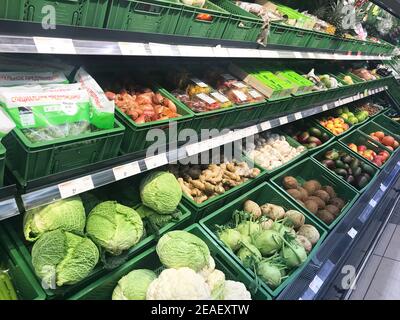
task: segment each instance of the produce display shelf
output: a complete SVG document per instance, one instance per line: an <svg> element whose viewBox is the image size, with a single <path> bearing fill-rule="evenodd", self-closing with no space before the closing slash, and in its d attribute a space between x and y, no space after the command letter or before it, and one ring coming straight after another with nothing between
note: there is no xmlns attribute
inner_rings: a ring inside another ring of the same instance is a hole
<svg viewBox="0 0 400 320"><path fill-rule="evenodd" d="M387 198L390 192L394 191L397 195L399 190L394 187L400 176L400 155L396 154L378 176L375 181L371 183L369 187L357 200L347 214L336 226L329 234L322 245L313 260L309 262L299 275L296 281L288 285L278 298L280 300L305 300L338 299L342 295L347 293L351 288L341 290L341 282L345 274L341 273L343 266L347 264L346 259L353 254L354 248L360 239L365 235L367 239L364 240L368 246L376 238L367 231L368 227L372 224L380 224L390 215L390 210L381 207L388 204ZM332 281L336 278L337 286ZM399 182L396 186L398 189Z"/></svg>
<svg viewBox="0 0 400 320"><path fill-rule="evenodd" d="M363 91L351 96L312 107L308 109L276 118L261 122L252 126L226 132L218 136L189 145L185 145L173 150L150 157L138 157L135 155L129 155L114 159L104 163L99 164L100 168L95 166L84 167L80 168L79 174L68 175L68 173L58 176L54 181L48 177L31 189L28 188L25 193L21 196L24 207L27 210L54 202L58 200L76 195L132 176L191 156L253 135L292 122L315 115L320 113L364 98L385 91L389 87L380 87L375 89Z"/></svg>
<svg viewBox="0 0 400 320"><path fill-rule="evenodd" d="M254 42L230 40L222 40L159 34L87 28L79 27L79 33L72 27L59 25L55 30L45 30L37 23L18 23L14 21L0 20L0 53L28 53L80 55L149 56L189 57L234 58L255 58L288 59L347 60L391 60L393 56L346 54L320 50L295 47L269 46L265 48ZM71 34L79 34L79 38L71 38Z"/></svg>

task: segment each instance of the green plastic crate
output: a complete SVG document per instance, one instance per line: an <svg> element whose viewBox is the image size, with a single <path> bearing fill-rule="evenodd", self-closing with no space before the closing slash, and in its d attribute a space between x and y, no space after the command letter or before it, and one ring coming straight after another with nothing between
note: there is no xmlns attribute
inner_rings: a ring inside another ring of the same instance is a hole
<svg viewBox="0 0 400 320"><path fill-rule="evenodd" d="M241 41L256 42L257 39L262 29L263 23L262 19L242 9L230 1L228 0L210 0L216 5L230 13L230 17L225 30L221 39L236 40Z"/></svg>
<svg viewBox="0 0 400 320"><path fill-rule="evenodd" d="M112 273L97 280L70 298L70 300L111 300L113 291L119 280L130 272L137 269L150 269L160 274L163 268L154 246L113 271ZM195 235L201 239L206 243L215 262L216 268L224 273L227 280L240 281L248 288L254 300L271 300L269 294L262 288L257 288L254 281L248 274L244 272L238 264L227 256L224 252L207 233L197 223L185 230Z"/></svg>
<svg viewBox="0 0 400 320"><path fill-rule="evenodd" d="M261 122L278 116L288 111L292 103L292 99L288 97L287 98L267 99L266 103L262 106L259 108L259 112L256 118Z"/></svg>
<svg viewBox="0 0 400 320"><path fill-rule="evenodd" d="M30 269L25 261L19 254L8 235L6 233L2 226L0 226L0 265L7 268L19 300L45 300L46 296L35 276Z"/></svg>
<svg viewBox="0 0 400 320"><path fill-rule="evenodd" d="M286 168L290 166L294 163L298 161L307 155L308 151L306 148L305 151L304 151L300 154L281 166L271 170L269 170L263 167L252 159L247 155L245 155L246 157L247 158L254 162L258 167L263 168L266 174L266 176L272 176L279 172L283 171ZM284 136L289 144L291 146L295 148L302 146L301 144L294 139L279 130L273 130L273 132Z"/></svg>
<svg viewBox="0 0 400 320"><path fill-rule="evenodd" d="M138 32L142 32L166 34L174 34L179 18L182 9L182 5L179 0L150 0L146 1L126 0L111 0L107 23L106 26L109 29L114 29Z"/></svg>
<svg viewBox="0 0 400 320"><path fill-rule="evenodd" d="M384 147L379 143L372 139L366 134L358 130L355 130L349 134L339 139L339 142L343 144L347 149L351 151L351 150L348 145L352 143L356 144L357 146L362 145L364 145L369 149L373 151L378 154L379 152L383 151L387 151L392 156L392 152ZM388 163L390 158L380 167L376 166L373 162L363 157L365 159L366 159L369 164L377 168L381 169Z"/></svg>
<svg viewBox="0 0 400 320"><path fill-rule="evenodd" d="M138 243L133 247L124 253L123 259L128 259L132 258L146 250L157 242L159 237L169 231L176 229L182 229L189 220L191 215L187 208L183 205L179 203L178 210L182 212L182 216L179 220L170 223L158 230L154 230L149 226L147 229L148 234ZM78 283L74 285L67 285L54 289L44 289L48 299L53 299L66 298L79 291L92 282L105 275L113 272L113 270L108 269L99 262L89 276ZM5 224L5 227L9 235L17 249L21 259L23 259L29 266L33 273L34 271L31 260L31 250L32 244L25 241L22 228L22 217L18 217L13 219L12 219ZM138 190L133 189L132 187L131 192L134 198L138 198ZM139 187L139 183L135 184L131 184L131 186ZM125 201L136 201L130 199ZM128 203L124 203L123 204L128 205ZM130 207L137 207L135 205Z"/></svg>
<svg viewBox="0 0 400 320"><path fill-rule="evenodd" d="M87 165L97 162L115 157L118 155L125 128L116 119L114 128L81 135L77 137L73 137L58 139L51 141L37 143L33 143L18 129L14 129L10 134L3 138L3 142L7 150L7 154L6 165L16 178L21 185L26 185L28 181Z"/></svg>
<svg viewBox="0 0 400 320"><path fill-rule="evenodd" d="M400 131L397 131L393 132L388 129L386 129L386 127L382 125L380 125L374 121L370 121L365 124L359 128L360 131L368 135L372 133L377 131L381 131L385 133L385 136L389 135L399 142L400 142L400 134L399 136ZM387 149L386 146L381 143L377 141L376 142L379 146L384 148ZM397 148L397 149L393 151L399 151L399 148Z"/></svg>
<svg viewBox="0 0 400 320"><path fill-rule="evenodd" d="M289 46L307 48L310 40L313 34L313 31L302 29L290 27L290 31L286 40L286 44L285 45Z"/></svg>
<svg viewBox="0 0 400 320"><path fill-rule="evenodd" d="M125 132L121 147L122 152L129 153L145 150L156 142L153 141L148 141L146 138L148 133L152 130L162 130L165 134L166 143L168 143L170 136L170 130L175 124L177 137L178 137L180 131L191 126L194 114L191 110L164 89L159 89L160 94L174 102L177 108L177 112L182 116L177 118L150 122L141 124L137 124L128 116L117 108L116 112L118 120L126 127Z"/></svg>
<svg viewBox="0 0 400 320"><path fill-rule="evenodd" d="M236 117L232 126L236 128L239 126L242 126L246 124L256 123L259 119L258 115L259 115L261 109L264 108L267 102L263 101L264 102L259 102L247 104L239 105L235 105L235 109Z"/></svg>
<svg viewBox="0 0 400 320"><path fill-rule="evenodd" d="M287 43L287 39L291 30L289 27L282 24L275 23L271 23L269 28L269 34L267 40L267 44L270 45L284 45Z"/></svg>
<svg viewBox="0 0 400 320"><path fill-rule="evenodd" d="M352 52L354 48L354 44L355 40L342 38L342 39L339 40L338 46L337 50L343 52Z"/></svg>
<svg viewBox="0 0 400 320"><path fill-rule="evenodd" d="M366 159L361 156L357 153L353 152L337 141L335 141L322 149L313 155L312 154L312 158L313 158L319 162L320 162L325 159L324 154L328 151L334 149L338 151L343 151L354 158L358 159L359 161L369 165L369 164ZM359 193L363 193L375 179L376 179L379 172L379 169L375 167L371 166L374 170L374 174L371 178L370 182L363 188L359 189L355 186L353 186L346 182L343 177L338 175L332 171L337 177L341 179L350 187L357 190Z"/></svg>
<svg viewBox="0 0 400 320"><path fill-rule="evenodd" d="M24 10L25 0L0 0L0 19L19 20L23 20L24 16Z"/></svg>
<svg viewBox="0 0 400 320"><path fill-rule="evenodd" d="M313 32L307 45L308 48L318 49L329 50L333 50L337 49L338 45L338 43L337 38L331 35L326 33L313 31Z"/></svg>
<svg viewBox="0 0 400 320"><path fill-rule="evenodd" d="M301 185L306 181L314 179L320 182L322 186L327 185L332 186L339 197L346 201L346 205L341 211L340 215L329 225L328 225L316 216L311 213L308 209L302 207L304 211L305 211L320 223L326 229L330 230L345 216L359 196L359 193L353 188L349 186L340 179L336 177L336 175L332 173L328 169L321 165L316 160L309 158L301 161L280 173L271 179L272 183L276 186L286 195L295 201L295 199L288 195L288 194L282 185L282 181L285 176L292 176L296 178Z"/></svg>
<svg viewBox="0 0 400 320"><path fill-rule="evenodd" d="M180 35L213 39L221 39L224 33L226 27L229 21L230 14L216 5L207 0L203 8L194 7L194 6L183 5L181 13L175 32L176 35ZM207 14L211 16L213 20L209 21L198 19L198 14Z"/></svg>
<svg viewBox="0 0 400 320"><path fill-rule="evenodd" d="M383 127L388 131L394 134L400 134L400 123L394 121L390 118L384 114L379 114L375 116L374 115L373 122L374 122Z"/></svg>
<svg viewBox="0 0 400 320"><path fill-rule="evenodd" d="M42 13L42 8L49 5L55 7L56 19L56 25L66 25L90 27L103 28L105 21L108 3L108 0L25 0L24 13L24 21L42 22L43 18L49 13ZM18 3L19 0L12 0Z"/></svg>
<svg viewBox="0 0 400 320"><path fill-rule="evenodd" d="M244 157L240 160L246 162L250 165L260 169L260 173L255 179L251 179L235 187L230 189L224 193L213 197L207 200L200 204L197 203L191 199L183 193L182 202L185 206L185 207L189 209L192 214L192 218L191 219L193 223L197 222L205 216L215 211L219 208L225 205L231 201L235 199L240 195L247 192L261 181L265 179L266 174L265 170L252 163L250 159Z"/></svg>
<svg viewBox="0 0 400 320"><path fill-rule="evenodd" d="M312 251L308 256L307 260L298 268L290 273L288 278L278 287L274 289L269 287L266 283L259 279L262 288L274 297L276 297L288 284L293 282L301 271L313 257L318 250L319 246L323 241L327 233L325 229L320 226L313 218L292 201L283 195L273 186L269 183L265 182L221 208L217 211L200 221L201 226L207 231L217 244L223 248L226 255L236 263L239 264L254 280L256 277L254 271L248 268L245 268L239 258L220 240L216 234L218 230L218 226L220 226L232 223L232 215L235 210L242 210L244 202L250 199L260 205L267 203L275 204L281 206L286 210L296 210L302 212L305 216L305 223L310 224L316 227L320 234L320 239L314 246Z"/></svg>
<svg viewBox="0 0 400 320"><path fill-rule="evenodd" d="M2 144L0 142L0 187L2 187L4 183L4 174L5 164L6 150Z"/></svg>

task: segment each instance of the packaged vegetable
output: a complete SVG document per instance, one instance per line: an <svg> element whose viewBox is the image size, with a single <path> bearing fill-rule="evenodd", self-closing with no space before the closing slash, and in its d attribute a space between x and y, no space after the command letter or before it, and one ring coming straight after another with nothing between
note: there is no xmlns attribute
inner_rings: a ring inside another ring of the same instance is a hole
<svg viewBox="0 0 400 320"><path fill-rule="evenodd" d="M172 92L175 97L177 98L195 112L205 112L215 110L221 108L221 104L211 96L205 93L200 93L190 96L185 91L177 90Z"/></svg>

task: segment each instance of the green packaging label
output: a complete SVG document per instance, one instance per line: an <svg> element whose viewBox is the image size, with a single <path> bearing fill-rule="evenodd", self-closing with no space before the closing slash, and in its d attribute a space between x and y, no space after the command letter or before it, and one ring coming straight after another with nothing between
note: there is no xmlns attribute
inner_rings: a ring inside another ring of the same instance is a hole
<svg viewBox="0 0 400 320"><path fill-rule="evenodd" d="M62 72L0 72L0 87L13 86L24 85L28 84L29 85L34 85L56 83L63 83L67 84L68 80Z"/></svg>

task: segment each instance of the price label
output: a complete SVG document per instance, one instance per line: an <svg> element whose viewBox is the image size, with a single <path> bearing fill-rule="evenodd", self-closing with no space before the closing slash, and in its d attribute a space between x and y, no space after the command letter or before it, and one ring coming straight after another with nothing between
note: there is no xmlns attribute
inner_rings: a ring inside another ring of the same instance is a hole
<svg viewBox="0 0 400 320"><path fill-rule="evenodd" d="M208 86L208 85L199 79L197 78L191 78L191 81L195 83L198 86L203 88L207 88Z"/></svg>
<svg viewBox="0 0 400 320"><path fill-rule="evenodd" d="M237 81L233 83L233 86L239 89L247 88L246 84L244 84L244 83L240 81Z"/></svg>
<svg viewBox="0 0 400 320"><path fill-rule="evenodd" d="M214 53L213 48L204 46L187 46L179 45L178 48L181 56L187 56L192 57L190 56L203 57L213 57Z"/></svg>
<svg viewBox="0 0 400 320"><path fill-rule="evenodd" d="M382 183L380 186L380 190L383 192L385 192L387 190L387 186L383 185Z"/></svg>
<svg viewBox="0 0 400 320"><path fill-rule="evenodd" d="M244 134L243 136L246 137L254 135L258 133L258 130L257 125L252 126L244 129L243 128Z"/></svg>
<svg viewBox="0 0 400 320"><path fill-rule="evenodd" d="M353 239L354 239L358 232L353 228L351 228L348 232L347 234Z"/></svg>
<svg viewBox="0 0 400 320"><path fill-rule="evenodd" d="M62 199L64 199L80 194L89 190L95 189L94 188L94 186L93 181L91 175L69 181L58 185L58 188Z"/></svg>
<svg viewBox="0 0 400 320"><path fill-rule="evenodd" d="M142 56L147 56L147 52L144 43L140 43L122 42L118 42L119 47L122 54L122 55L133 56L139 55Z"/></svg>
<svg viewBox="0 0 400 320"><path fill-rule="evenodd" d="M369 202L369 204L372 208L376 208L375 207L377 204L377 202L373 199L372 198Z"/></svg>
<svg viewBox="0 0 400 320"><path fill-rule="evenodd" d="M335 107L337 107L343 104L341 102L339 99L339 101L335 101L334 104Z"/></svg>
<svg viewBox="0 0 400 320"><path fill-rule="evenodd" d="M227 49L228 48L224 48L220 46L218 46L213 48L214 56L217 57L229 57L229 53Z"/></svg>
<svg viewBox="0 0 400 320"><path fill-rule="evenodd" d="M281 125L287 124L288 123L288 119L285 115L284 117L279 118L279 121Z"/></svg>
<svg viewBox="0 0 400 320"><path fill-rule="evenodd" d="M113 168L113 171L116 182L117 181L133 176L141 172L140 167L138 162L133 162L131 163Z"/></svg>
<svg viewBox="0 0 400 320"><path fill-rule="evenodd" d="M232 90L232 91L234 94L241 102L246 101L247 101L247 97L242 91L238 90Z"/></svg>
<svg viewBox="0 0 400 320"><path fill-rule="evenodd" d="M297 112L294 114L295 120L303 119L302 118L302 113L301 112Z"/></svg>
<svg viewBox="0 0 400 320"><path fill-rule="evenodd" d="M218 101L222 103L230 102L229 101L229 99L225 96L222 94L218 92L213 92L209 94Z"/></svg>
<svg viewBox="0 0 400 320"><path fill-rule="evenodd" d="M323 280L321 279L317 276L316 275L311 283L310 282L309 288L316 294L320 289L323 283Z"/></svg>
<svg viewBox="0 0 400 320"><path fill-rule="evenodd" d="M148 170L150 170L164 165L168 163L168 161L166 153L165 153L150 157L145 159L146 166Z"/></svg>
<svg viewBox="0 0 400 320"><path fill-rule="evenodd" d="M263 131L265 131L271 129L271 123L268 121L266 121L260 124Z"/></svg>
<svg viewBox="0 0 400 320"><path fill-rule="evenodd" d="M327 104L326 104L322 106L322 109L323 111L327 111L329 108Z"/></svg>
<svg viewBox="0 0 400 320"><path fill-rule="evenodd" d="M171 45L167 44L153 43L149 43L149 45L152 55L157 56L174 56L173 50Z"/></svg>
<svg viewBox="0 0 400 320"><path fill-rule="evenodd" d="M303 54L299 52L294 52L294 55L296 59L302 59L303 58Z"/></svg>
<svg viewBox="0 0 400 320"><path fill-rule="evenodd" d="M58 54L76 54L76 52L72 39L60 38L35 37L33 37L37 50L39 53Z"/></svg>
<svg viewBox="0 0 400 320"><path fill-rule="evenodd" d="M207 104L211 104L216 103L216 100L215 100L206 94L205 93L202 93L195 95L200 99L207 103Z"/></svg>
<svg viewBox="0 0 400 320"><path fill-rule="evenodd" d="M258 92L255 90L251 90L247 92L252 96L250 97L253 97L255 99L262 98L262 95Z"/></svg>

